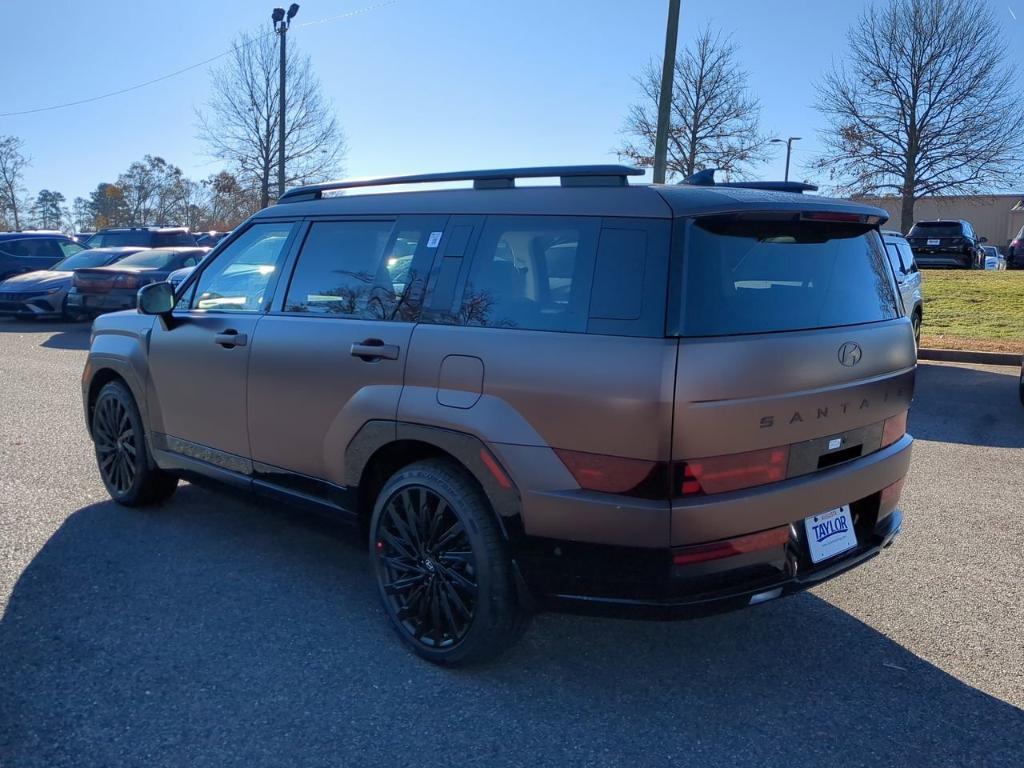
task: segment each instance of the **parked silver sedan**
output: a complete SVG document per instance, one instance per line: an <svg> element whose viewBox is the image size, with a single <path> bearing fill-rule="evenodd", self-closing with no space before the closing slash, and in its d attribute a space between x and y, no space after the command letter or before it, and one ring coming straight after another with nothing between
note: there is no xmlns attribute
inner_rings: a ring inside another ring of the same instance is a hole
<svg viewBox="0 0 1024 768"><path fill-rule="evenodd" d="M0 315L19 318L45 318L62 317L68 320L81 319L67 308L67 295L72 285L73 271L79 269L107 266L144 249L140 247L103 247L83 250L65 258L50 268L16 275L0 283Z"/></svg>

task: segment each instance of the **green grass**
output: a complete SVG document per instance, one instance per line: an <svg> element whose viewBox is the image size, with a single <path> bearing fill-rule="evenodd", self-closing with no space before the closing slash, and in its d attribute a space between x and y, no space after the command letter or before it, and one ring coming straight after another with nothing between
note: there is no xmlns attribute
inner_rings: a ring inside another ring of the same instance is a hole
<svg viewBox="0 0 1024 768"><path fill-rule="evenodd" d="M924 303L923 346L933 347L975 348L985 350L1024 351L1024 270L1006 271L966 271L922 270L922 286Z"/></svg>

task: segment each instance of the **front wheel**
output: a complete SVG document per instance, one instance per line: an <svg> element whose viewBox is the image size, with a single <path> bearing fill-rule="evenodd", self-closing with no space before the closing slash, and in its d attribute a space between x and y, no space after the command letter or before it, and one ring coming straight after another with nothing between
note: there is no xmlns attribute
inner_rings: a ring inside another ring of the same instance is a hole
<svg viewBox="0 0 1024 768"><path fill-rule="evenodd" d="M377 498L370 526L371 561L379 593L391 625L408 648L431 662L448 665L482 661L497 656L515 642L524 630L529 615L517 603L512 562L493 511L482 492L460 466L448 460L429 460L409 465L395 474L386 484Z"/></svg>
<svg viewBox="0 0 1024 768"><path fill-rule="evenodd" d="M922 321L922 317L920 312L914 312L911 319L916 348L920 348L920 341Z"/></svg>
<svg viewBox="0 0 1024 768"><path fill-rule="evenodd" d="M161 502L170 497L177 487L178 478L159 469L152 462L148 453L141 416L131 392L121 381L111 381L101 389L93 408L92 419L92 435L101 478L112 499L120 504L132 507Z"/></svg>

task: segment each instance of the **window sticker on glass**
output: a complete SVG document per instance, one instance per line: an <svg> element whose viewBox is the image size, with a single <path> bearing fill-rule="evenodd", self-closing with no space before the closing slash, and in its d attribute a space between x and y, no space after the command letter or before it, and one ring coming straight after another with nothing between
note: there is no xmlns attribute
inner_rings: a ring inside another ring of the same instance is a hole
<svg viewBox="0 0 1024 768"><path fill-rule="evenodd" d="M440 241L443 233L439 231L435 231L430 233L428 240L427 247L430 248L436 248Z"/></svg>

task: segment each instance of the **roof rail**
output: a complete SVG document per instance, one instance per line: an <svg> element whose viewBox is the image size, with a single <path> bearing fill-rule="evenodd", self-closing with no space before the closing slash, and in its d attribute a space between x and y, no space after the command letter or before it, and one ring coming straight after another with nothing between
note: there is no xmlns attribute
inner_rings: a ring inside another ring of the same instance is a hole
<svg viewBox="0 0 1024 768"><path fill-rule="evenodd" d="M796 193L801 193L805 191L818 191L818 186L800 182L778 181L723 182L716 182L714 176L716 169L712 168L699 171L688 177L679 183L696 186L711 186L755 189L769 191L776 191Z"/></svg>
<svg viewBox="0 0 1024 768"><path fill-rule="evenodd" d="M627 176L643 175L644 170L622 165L579 165L575 166L551 166L450 172L383 177L371 177L341 180L303 186L286 191L277 202L284 203L297 202L320 199L325 192L366 187L473 180L475 189L513 188L516 179L529 178L560 177L561 186L627 186Z"/></svg>

